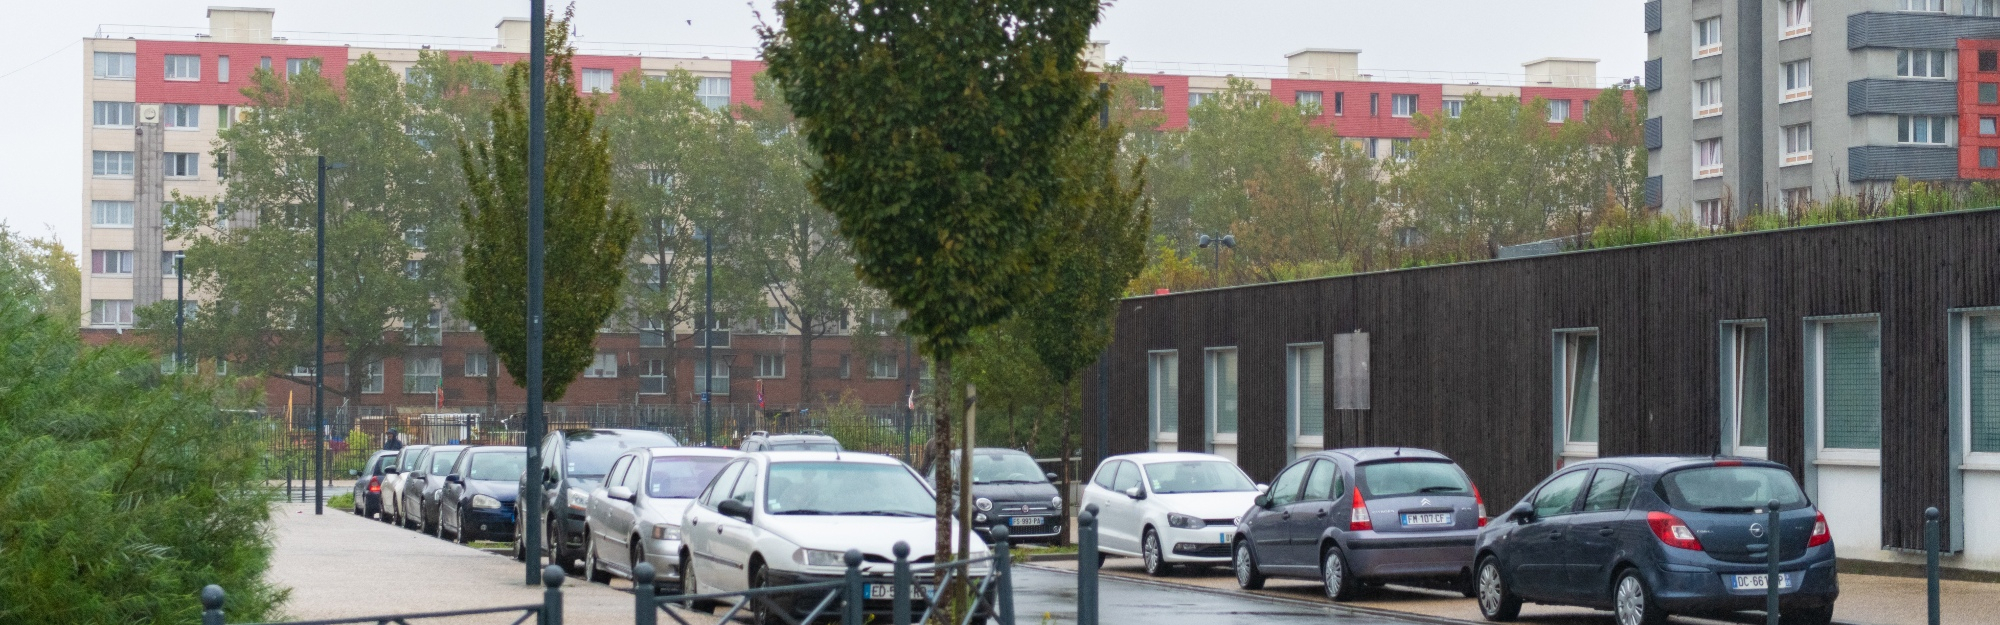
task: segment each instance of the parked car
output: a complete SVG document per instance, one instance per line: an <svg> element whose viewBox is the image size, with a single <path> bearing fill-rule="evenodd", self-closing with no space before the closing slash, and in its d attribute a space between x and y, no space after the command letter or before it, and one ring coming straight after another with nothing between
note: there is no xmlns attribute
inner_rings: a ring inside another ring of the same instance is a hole
<svg viewBox="0 0 2000 625"><path fill-rule="evenodd" d="M1362 448L1322 451L1303 456L1278 474L1267 493L1258 496L1242 518L1232 550L1232 564L1239 586L1249 590L1263 587L1266 577L1321 579L1327 596L1336 601L1349 600L1360 585L1402 580L1454 582L1467 597L1474 596L1470 582L1475 540L1487 521L1482 498L1465 472L1442 453L1414 448Z"/></svg>
<svg viewBox="0 0 2000 625"><path fill-rule="evenodd" d="M405 526L429 534L437 534L436 502L452 466L459 456L468 447L461 445L434 445L424 450L418 457L417 466L404 476L400 492L399 511Z"/></svg>
<svg viewBox="0 0 2000 625"><path fill-rule="evenodd" d="M1229 564L1237 519L1266 487L1254 483L1239 467L1219 456L1198 453L1176 452L1127 454L1104 459L1081 497L1083 506L1098 506L1099 549L1102 554L1143 557L1146 573L1156 576L1170 575L1177 564L1218 565Z"/></svg>
<svg viewBox="0 0 2000 625"><path fill-rule="evenodd" d="M536 487L542 489L541 510L522 510L521 514L535 513L541 516L542 545L549 562L571 570L583 556L585 545L583 530L589 496L600 484L613 462L629 449L647 447L678 447L678 442L670 435L656 431L624 429L577 429L549 433L541 449L543 482ZM520 539L526 523L517 523L515 532L517 557L524 544Z"/></svg>
<svg viewBox="0 0 2000 625"><path fill-rule="evenodd" d="M836 439L823 433L809 432L790 434L773 434L763 431L756 431L747 436L741 446L743 452L765 451L841 451L842 447Z"/></svg>
<svg viewBox="0 0 2000 625"><path fill-rule="evenodd" d="M681 525L686 509L729 461L743 454L731 450L685 447L631 449L614 462L601 487L593 491L586 512L585 574L590 581L606 582L614 575L630 579L638 562L650 562L654 566L659 584L670 588L679 585L679 555L682 537Z"/></svg>
<svg viewBox="0 0 2000 625"><path fill-rule="evenodd" d="M894 458L874 454L815 452L759 453L751 453L728 464L684 515L682 577L689 593L735 592L756 588L839 580L845 578L844 552L853 548L864 554L862 572L866 579L864 611L884 621L892 609L894 544L906 542L910 561L919 565L932 562L937 527L935 494L915 471ZM781 622L779 610L789 611L793 621L801 617L824 597L815 592L756 604L755 622ZM983 540L973 540L971 558L984 558L991 553ZM932 573L926 570L919 573L918 584L929 583ZM974 567L973 578L983 578L991 570ZM974 614L974 620L982 622L986 615Z"/></svg>
<svg viewBox="0 0 2000 625"><path fill-rule="evenodd" d="M355 479L351 490L354 503L353 514L367 518L376 516L382 512L381 488L384 469L396 463L397 451L378 451L371 455L360 470L349 470L350 476Z"/></svg>
<svg viewBox="0 0 2000 625"><path fill-rule="evenodd" d="M475 540L509 540L513 536L516 519L516 502L521 478L527 463L525 448L520 446L479 446L465 449L451 468L435 504L438 532L441 537L448 535L461 544Z"/></svg>
<svg viewBox="0 0 2000 625"><path fill-rule="evenodd" d="M972 490L974 505L973 529L984 539L991 541L991 527L1004 524L1009 527L1011 543L1056 543L1063 536L1065 515L1059 490L1050 482L1058 478L1053 474L1044 472L1031 455L1019 450L1000 448L976 448L973 453ZM961 451L952 450L948 464L950 472L955 476L961 462ZM935 488L935 466L929 466L923 472Z"/></svg>
<svg viewBox="0 0 2000 625"><path fill-rule="evenodd" d="M403 519L400 506L402 484L406 481L406 477L415 469L420 456L431 445L407 445L398 452L398 459L395 467L385 470L383 481L383 490L381 498L383 505L381 520L403 526L407 526L407 522Z"/></svg>
<svg viewBox="0 0 2000 625"><path fill-rule="evenodd" d="M1776 538L1781 559L1781 616L1788 625L1824 625L1830 621L1838 593L1834 546L1826 521L1783 464L1761 460L1691 456L1638 456L1576 462L1549 477L1506 514L1494 520L1479 534L1477 576L1479 607L1486 620L1507 621L1515 619L1523 602L1572 605L1612 610L1619 625L1659 625L1671 613L1705 614L1761 609L1766 605L1768 545ZM1767 505L1779 501L1780 527L1767 528Z"/></svg>

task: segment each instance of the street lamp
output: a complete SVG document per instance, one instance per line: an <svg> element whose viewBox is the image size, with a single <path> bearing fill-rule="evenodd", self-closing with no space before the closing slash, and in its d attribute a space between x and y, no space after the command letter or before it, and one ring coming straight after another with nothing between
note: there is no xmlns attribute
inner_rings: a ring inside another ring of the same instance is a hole
<svg viewBox="0 0 2000 625"><path fill-rule="evenodd" d="M325 305L326 203L325 199L326 173L329 169L345 168L345 164L329 163L322 153L317 157L316 178L316 260L315 264L316 330L316 361L313 375L314 381L313 395L315 422L315 515L323 515L325 498L324 455L326 424L323 411L323 400L325 357ZM180 263L177 259L177 274Z"/></svg>
<svg viewBox="0 0 2000 625"><path fill-rule="evenodd" d="M544 193L546 171L545 116L546 63L545 36L547 16L544 0L530 0L531 13L527 174L528 234L526 292L527 297L525 382L527 387L527 417L525 426L526 468L521 496L523 514L519 515L522 525L525 584L532 586L541 581L542 535L542 506L545 489L540 446L546 424L543 401L544 236L545 232ZM558 554L559 546L549 546Z"/></svg>
<svg viewBox="0 0 2000 625"><path fill-rule="evenodd" d="M1222 254L1223 248L1234 248L1236 243L1233 234L1224 234L1217 237L1212 237L1207 234L1200 234L1198 238L1198 247L1203 248L1215 247L1214 259L1216 287L1222 286L1221 270Z"/></svg>
<svg viewBox="0 0 2000 625"><path fill-rule="evenodd" d="M712 388L715 376L713 374L713 345L715 320L713 296L713 233L705 229L696 229L694 236L705 243L705 315L697 331L702 338L703 354L702 394L704 435L703 446L713 446L713 431Z"/></svg>
<svg viewBox="0 0 2000 625"><path fill-rule="evenodd" d="M175 252L174 263L176 274L176 337L174 356L174 369L176 374L180 373L184 359L184 318L185 310L183 252Z"/></svg>

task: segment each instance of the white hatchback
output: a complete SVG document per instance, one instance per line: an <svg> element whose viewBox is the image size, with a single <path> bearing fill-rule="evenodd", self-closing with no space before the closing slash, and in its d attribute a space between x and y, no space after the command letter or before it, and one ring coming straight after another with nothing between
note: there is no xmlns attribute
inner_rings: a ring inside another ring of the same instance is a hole
<svg viewBox="0 0 2000 625"><path fill-rule="evenodd" d="M679 582L682 527L685 511L729 461L743 454L733 450L692 447L655 447L630 449L613 463L600 487L592 491L587 505L584 531L586 538L585 574L592 582L607 582L612 575L631 579L639 562L652 562L660 585L670 586Z"/></svg>
<svg viewBox="0 0 2000 625"><path fill-rule="evenodd" d="M1240 468L1222 457L1208 454L1178 452L1174 453L1141 453L1110 457L1102 462L1081 497L1083 506L1097 506L1100 554L1143 557L1147 573L1157 576L1169 575L1176 564L1225 565L1231 561L1231 542L1236 532L1236 519L1245 513L1267 486L1254 483Z"/></svg>

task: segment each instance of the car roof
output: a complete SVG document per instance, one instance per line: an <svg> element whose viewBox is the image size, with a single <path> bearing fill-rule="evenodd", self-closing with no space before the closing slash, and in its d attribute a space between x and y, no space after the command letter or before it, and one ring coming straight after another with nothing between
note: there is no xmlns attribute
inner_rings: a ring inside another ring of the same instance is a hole
<svg viewBox="0 0 2000 625"><path fill-rule="evenodd" d="M589 434L593 436L623 436L637 434L647 434L665 436L671 439L672 435L662 431L637 429L605 428L580 428L561 431L565 438L583 434Z"/></svg>
<svg viewBox="0 0 2000 625"><path fill-rule="evenodd" d="M1025 455L1031 455L1024 451L1011 448L979 447L973 450L974 454L1002 454ZM955 449L951 451L955 456L963 450Z"/></svg>
<svg viewBox="0 0 2000 625"><path fill-rule="evenodd" d="M1336 456L1349 458L1357 463L1365 463L1385 460L1410 459L1440 460L1450 462L1450 458L1441 453L1431 450L1412 447L1366 447L1362 448L1347 448L1327 450L1307 455L1327 457Z"/></svg>
<svg viewBox="0 0 2000 625"><path fill-rule="evenodd" d="M1780 468L1787 468L1783 464L1762 459L1719 455L1689 455L1653 454L1651 455L1636 455L1599 458L1570 463L1565 468L1584 466L1596 466L1611 465L1652 472L1665 472L1692 466L1709 465L1721 460L1736 461L1747 465Z"/></svg>
<svg viewBox="0 0 2000 625"><path fill-rule="evenodd" d="M768 452L761 451L744 454L748 457L762 459L772 464L799 462L839 462L865 464L902 465L902 461L888 456L861 452L803 451L782 451Z"/></svg>
<svg viewBox="0 0 2000 625"><path fill-rule="evenodd" d="M793 434L768 434L763 437L766 442L783 441L810 440L836 440L832 436L824 434L810 434L797 433Z"/></svg>
<svg viewBox="0 0 2000 625"><path fill-rule="evenodd" d="M477 445L469 447L468 452L490 452L488 451L502 452L525 453L526 449L524 446L510 445Z"/></svg>
<svg viewBox="0 0 2000 625"><path fill-rule="evenodd" d="M1113 456L1105 460L1126 460L1144 464L1180 461L1214 461L1229 462L1229 460L1220 456L1212 454L1192 452L1143 452Z"/></svg>
<svg viewBox="0 0 2000 625"><path fill-rule="evenodd" d="M732 458L740 456L744 453L737 450L721 448L693 447L675 447L657 446L653 447L635 448L627 454L642 449L648 451L655 457L666 456L699 456Z"/></svg>

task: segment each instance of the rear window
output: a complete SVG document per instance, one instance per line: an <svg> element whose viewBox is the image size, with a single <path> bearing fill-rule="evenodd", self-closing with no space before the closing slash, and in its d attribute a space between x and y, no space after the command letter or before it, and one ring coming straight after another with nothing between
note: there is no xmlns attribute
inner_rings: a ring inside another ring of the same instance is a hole
<svg viewBox="0 0 2000 625"><path fill-rule="evenodd" d="M1149 478L1151 489L1155 494L1173 494L1253 491L1256 487L1235 465L1221 461L1173 461L1153 463L1145 466L1145 471ZM1121 487L1127 480L1127 475L1120 474L1117 482Z"/></svg>
<svg viewBox="0 0 2000 625"><path fill-rule="evenodd" d="M647 495L653 498L696 498L728 462L728 457L657 457L653 459L647 483Z"/></svg>
<svg viewBox="0 0 2000 625"><path fill-rule="evenodd" d="M1455 464L1444 462L1401 461L1361 465L1361 483L1365 498L1375 498L1430 494L1471 494L1471 487L1463 473Z"/></svg>
<svg viewBox="0 0 2000 625"><path fill-rule="evenodd" d="M1657 492L1672 508L1688 511L1711 512L1751 512L1762 509L1772 500L1780 502L1780 510L1800 509L1808 505L1805 497L1789 471L1771 467L1734 466L1697 468L1671 472L1661 478L1656 488Z"/></svg>
<svg viewBox="0 0 2000 625"><path fill-rule="evenodd" d="M446 450L436 452L433 456L429 472L435 474L448 474L459 455L462 450Z"/></svg>
<svg viewBox="0 0 2000 625"><path fill-rule="evenodd" d="M629 448L638 447L674 446L673 439L665 434L649 432L625 432L616 434L578 433L570 434L566 456L567 461L566 472L570 477L602 478L613 462Z"/></svg>
<svg viewBox="0 0 2000 625"><path fill-rule="evenodd" d="M773 451L821 451L832 452L843 451L837 442L801 442L786 442L770 443L766 449Z"/></svg>

